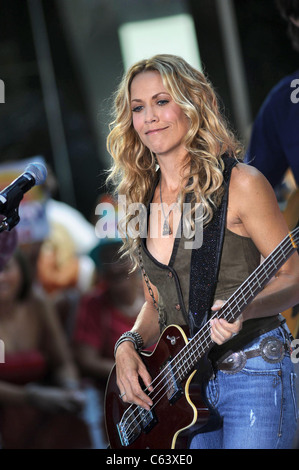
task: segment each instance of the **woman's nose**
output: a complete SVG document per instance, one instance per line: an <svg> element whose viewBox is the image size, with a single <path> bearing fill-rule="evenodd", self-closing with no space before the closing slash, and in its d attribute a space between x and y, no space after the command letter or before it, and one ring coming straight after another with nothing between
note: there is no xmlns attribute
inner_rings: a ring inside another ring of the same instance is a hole
<svg viewBox="0 0 299 470"><path fill-rule="evenodd" d="M145 116L145 123L150 123L155 122L159 119L158 118L153 108L150 107L146 109Z"/></svg>

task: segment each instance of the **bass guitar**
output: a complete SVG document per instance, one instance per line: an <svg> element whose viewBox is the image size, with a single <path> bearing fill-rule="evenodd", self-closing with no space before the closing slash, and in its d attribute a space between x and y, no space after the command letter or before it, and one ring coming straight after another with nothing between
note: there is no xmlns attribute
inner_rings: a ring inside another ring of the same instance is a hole
<svg viewBox="0 0 299 470"><path fill-rule="evenodd" d="M208 321L189 341L183 328L173 325L167 327L162 334L153 352L148 354L144 352L140 353L152 379L153 390L148 393L153 402L152 408L148 411L137 405L124 403L119 396L119 390L116 383L115 365L110 374L107 384L105 398L105 416L106 430L111 449L158 449L179 448L186 444L186 437L190 432L203 426L209 418L209 411L200 396L199 387L191 383L196 371L195 367L205 358L213 345L210 335L210 325ZM285 237L282 241L272 252L252 273L216 313L211 318L223 318L230 322L235 321L243 311L276 273L291 255L298 249L299 239L299 227Z"/></svg>

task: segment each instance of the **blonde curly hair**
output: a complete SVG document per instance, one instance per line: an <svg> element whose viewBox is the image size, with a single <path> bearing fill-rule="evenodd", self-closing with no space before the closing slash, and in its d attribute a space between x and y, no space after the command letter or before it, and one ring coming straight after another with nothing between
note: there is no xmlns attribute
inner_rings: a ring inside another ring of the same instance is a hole
<svg viewBox="0 0 299 470"><path fill-rule="evenodd" d="M130 102L130 89L133 78L138 74L148 71L156 71L160 73L163 84L174 100L181 108L189 120L190 126L184 140L184 144L188 154L185 166L190 168L190 177L189 184L180 188L180 200L184 201L187 193L191 193L193 202L201 202L203 206L203 224L209 223L213 216L214 209L220 204L223 193L223 173L224 165L222 157L225 153L236 158L240 159L243 150L241 145L230 130L220 111L216 95L209 81L202 73L191 66L182 58L174 55L164 54L156 55L149 59L140 61L133 65L124 76L115 94L114 107L114 118L110 125L110 132L107 138L107 148L113 159L113 165L109 171L108 182L114 182L116 194L125 195L127 203L141 203L147 205L157 177L156 162L151 152L141 141L132 124L132 112ZM139 239L125 238L123 250L127 252L135 259L135 250ZM133 215L127 217L127 224Z"/></svg>

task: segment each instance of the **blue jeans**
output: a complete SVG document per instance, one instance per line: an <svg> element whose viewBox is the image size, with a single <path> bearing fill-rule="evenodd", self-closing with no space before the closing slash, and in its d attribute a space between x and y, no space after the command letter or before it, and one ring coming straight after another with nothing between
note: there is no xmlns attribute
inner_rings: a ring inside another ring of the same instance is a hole
<svg viewBox="0 0 299 470"><path fill-rule="evenodd" d="M274 364L267 362L260 356L248 359L244 368L235 374L229 374L218 370L216 376L210 380L205 388L206 399L213 412L220 417L222 423L219 428L205 432L198 433L191 439L190 449L291 449L297 426L297 408L295 388L295 375L289 353L286 353L282 361ZM274 336L286 343L287 328L282 326L265 334L245 346L244 351L257 348L264 337Z"/></svg>

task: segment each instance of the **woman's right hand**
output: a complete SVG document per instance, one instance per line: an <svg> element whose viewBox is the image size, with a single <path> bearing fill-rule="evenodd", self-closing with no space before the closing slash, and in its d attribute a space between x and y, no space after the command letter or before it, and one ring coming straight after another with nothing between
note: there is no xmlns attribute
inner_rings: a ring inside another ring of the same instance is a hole
<svg viewBox="0 0 299 470"><path fill-rule="evenodd" d="M117 348L115 357L116 363L117 384L119 389L122 400L127 403L133 403L140 406L148 411L153 404L153 403L149 396L143 391L140 385L139 378L141 378L148 392L149 392L153 389L151 385L152 379L148 372L146 367L138 353L136 351L132 342L130 341L124 341Z"/></svg>

